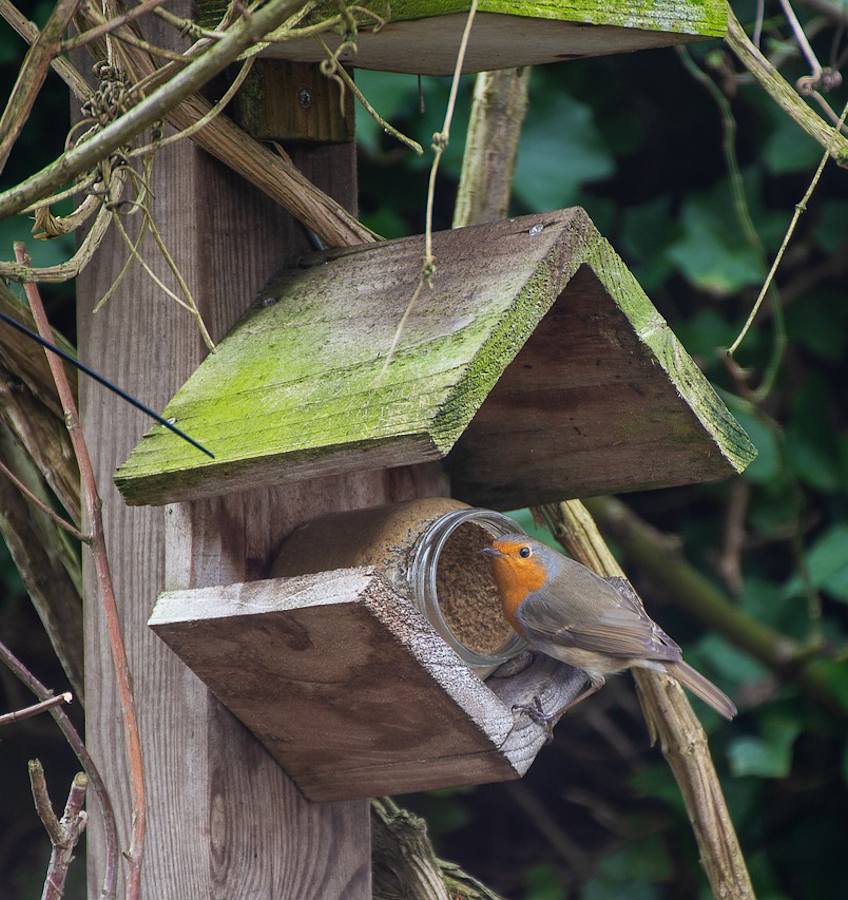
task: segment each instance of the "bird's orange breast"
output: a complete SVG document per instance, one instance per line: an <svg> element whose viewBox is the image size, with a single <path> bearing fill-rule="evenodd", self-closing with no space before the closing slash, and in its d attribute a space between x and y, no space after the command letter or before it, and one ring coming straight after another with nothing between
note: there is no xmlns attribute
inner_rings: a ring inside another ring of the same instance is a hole
<svg viewBox="0 0 848 900"><path fill-rule="evenodd" d="M522 634L523 630L517 619L518 608L528 595L544 586L547 580L547 576L544 566L532 559L524 560L502 557L493 560L493 573L498 589L504 616L518 633Z"/></svg>

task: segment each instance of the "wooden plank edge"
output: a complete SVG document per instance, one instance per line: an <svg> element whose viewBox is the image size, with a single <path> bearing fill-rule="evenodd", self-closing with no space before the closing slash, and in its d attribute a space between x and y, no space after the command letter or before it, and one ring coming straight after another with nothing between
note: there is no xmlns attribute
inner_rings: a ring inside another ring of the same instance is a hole
<svg viewBox="0 0 848 900"><path fill-rule="evenodd" d="M688 353L609 242L600 236L587 253L586 262L621 311L630 322L636 336L652 355L671 382L708 439L719 451L721 463L717 468L715 478L742 473L756 456L757 451L749 437Z"/></svg>

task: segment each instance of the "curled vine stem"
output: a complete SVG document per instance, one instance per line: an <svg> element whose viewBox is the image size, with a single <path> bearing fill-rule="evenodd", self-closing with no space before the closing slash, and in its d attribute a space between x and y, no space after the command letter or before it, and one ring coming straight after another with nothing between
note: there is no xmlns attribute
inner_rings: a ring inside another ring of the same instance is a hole
<svg viewBox="0 0 848 900"><path fill-rule="evenodd" d="M368 113L383 130L414 151L419 155L423 155L423 148L419 143L405 135L380 116L364 95L344 68L338 62L338 56L332 52L324 40L319 38L322 48L328 57L321 64L321 71L325 76L341 82L340 89L341 95L340 100L343 106L344 88L348 87ZM325 63L328 68L325 72Z"/></svg>
<svg viewBox="0 0 848 900"><path fill-rule="evenodd" d="M839 135L848 115L848 103L846 103L839 119L833 129L833 137L826 148L810 183L803 197L795 206L795 210L779 249L747 320L736 339L726 351L729 356L733 356L747 335L770 287L784 255L801 215L806 211L807 205L817 186L825 166L832 152L832 145Z"/></svg>
<svg viewBox="0 0 848 900"><path fill-rule="evenodd" d="M432 289L432 279L436 271L436 261L432 251L432 223L436 181L440 162L443 154L449 143L450 131L463 66L468 43L478 4L477 0L471 0L470 6L457 54L442 130L433 134L433 143L434 157L429 176L426 209L425 234L425 246L421 270L418 283L397 327L377 381L382 380L392 360L400 338L413 309L425 287Z"/></svg>

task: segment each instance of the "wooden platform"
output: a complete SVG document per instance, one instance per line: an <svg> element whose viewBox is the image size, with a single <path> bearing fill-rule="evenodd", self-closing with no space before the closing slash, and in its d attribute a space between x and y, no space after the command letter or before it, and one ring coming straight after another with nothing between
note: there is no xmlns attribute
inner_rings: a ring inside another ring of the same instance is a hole
<svg viewBox="0 0 848 900"><path fill-rule="evenodd" d="M484 684L442 640L419 611L375 572L360 567L305 576L166 593L159 598L149 624L222 703L250 729L310 800L347 799L517 778L527 770L545 741L545 732L526 715L512 710L513 704L531 704L536 694L550 713L577 695L586 682L582 673L542 656L527 669L509 678L492 677Z"/></svg>
<svg viewBox="0 0 848 900"><path fill-rule="evenodd" d="M433 243L437 264L432 290L424 290L411 313L385 373L381 375L391 342L417 284L423 248L422 237L364 245L310 256L266 287L256 308L221 343L170 402L164 413L217 455L212 461L158 425L149 431L114 477L128 504L159 504L348 471L411 464L452 455L454 497L505 509L546 500L703 481L739 473L755 456L750 442L607 241L601 237L583 210L576 208L436 234Z"/></svg>

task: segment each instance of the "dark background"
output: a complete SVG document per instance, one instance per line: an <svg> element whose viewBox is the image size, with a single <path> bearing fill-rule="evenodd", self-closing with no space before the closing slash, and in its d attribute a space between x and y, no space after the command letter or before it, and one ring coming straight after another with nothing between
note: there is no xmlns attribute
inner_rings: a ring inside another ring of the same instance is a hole
<svg viewBox="0 0 848 900"><path fill-rule="evenodd" d="M835 693L848 709L848 437L844 396L848 373L848 300L845 289L848 242L848 177L833 164L827 167L779 272L789 342L772 391L760 404L744 399L720 358L749 311L769 264L822 153L754 84L737 83L721 41L693 46L692 54L729 94L736 124L738 159L750 210L768 260L747 240L731 199L718 107L671 49L543 67L534 72L515 180L514 214L582 205L634 271L644 288L749 431L761 455L741 479L749 493L741 586L725 584L718 568L733 482L630 495L626 499L648 522L677 537L686 556L745 611L811 648ZM623 676L559 724L556 737L521 784L458 789L401 799L426 816L440 852L512 899L644 900L709 897L681 799L659 751L650 748L629 676ZM672 591L660 590L640 567L626 566L652 612L685 649L689 659L737 700L741 715L730 725L698 705L760 899L826 900L848 896L848 875L843 858L848 846L848 745L844 718L824 711L740 650L678 610ZM63 801L75 764L48 716L0 733L0 895L38 897L49 848L28 796L26 759L41 757L57 803ZM361 215L385 237L422 232L430 153L417 160L359 112ZM420 115L415 77L361 72L357 81L378 111L429 148L431 134L441 127L449 80L424 78L425 113ZM47 684L63 689L62 673L2 545L0 635ZM8 186L56 157L68 127L66 90L52 74L2 180ZM473 81L466 78L436 194L436 228L449 228ZM773 348L772 316L765 310L737 357L756 388ZM848 42L833 22L815 20L798 6L824 62L837 58ZM0 24L0 72L6 97L24 52L22 42ZM73 338L73 292L68 286L50 291L50 316ZM0 671L0 710L22 707L30 701L11 676ZM12 239L28 237L25 220L0 221L0 255L10 257ZM775 4L766 23L766 50L773 51L788 34ZM36 263L59 261L72 253L71 240L42 245ZM796 56L782 69L790 80L806 72ZM82 897L81 862L66 896ZM42 22L50 5L39 4L27 14ZM846 90L829 97L840 111ZM742 20L753 8L736 7Z"/></svg>

